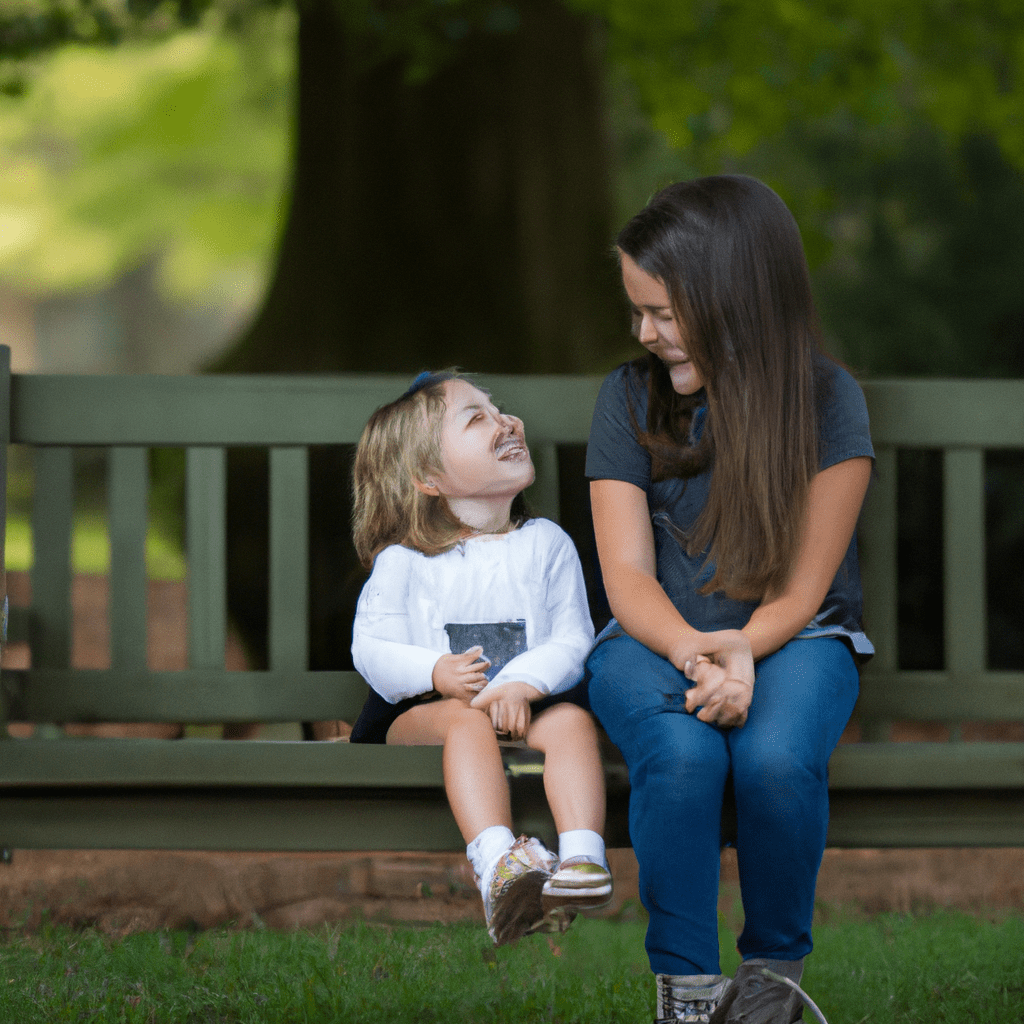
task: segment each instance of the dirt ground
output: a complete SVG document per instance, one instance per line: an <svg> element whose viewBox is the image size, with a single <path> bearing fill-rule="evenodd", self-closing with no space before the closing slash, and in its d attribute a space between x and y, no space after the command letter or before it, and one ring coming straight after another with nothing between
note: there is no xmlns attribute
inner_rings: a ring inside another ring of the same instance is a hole
<svg viewBox="0 0 1024 1024"><path fill-rule="evenodd" d="M406 853L252 854L158 851L14 851L9 864L0 864L0 928L36 927L43 920L96 926L114 934L165 927L211 927L224 924L293 928L359 917L377 917L408 921L480 919L480 902L463 855ZM818 898L821 905L857 908L868 913L951 907L984 913L1024 909L1024 850L828 850L819 879ZM152 582L149 599L150 665L168 670L185 667L185 618L183 589L180 584ZM106 580L101 577L75 577L74 663L85 668L107 665ZM606 914L630 913L638 898L636 860L629 849L608 851L616 882L615 898ZM738 878L734 851L723 852L722 909L731 925L738 914ZM28 604L28 579L12 572L7 578L12 604ZM13 646L5 653L6 665L24 664L28 653ZM244 667L244 656L236 643L229 643L229 664Z"/></svg>

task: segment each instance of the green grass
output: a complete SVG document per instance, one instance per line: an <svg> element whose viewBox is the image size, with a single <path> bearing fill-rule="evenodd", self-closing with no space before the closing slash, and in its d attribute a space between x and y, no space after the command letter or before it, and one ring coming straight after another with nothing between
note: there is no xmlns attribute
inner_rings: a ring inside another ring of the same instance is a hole
<svg viewBox="0 0 1024 1024"><path fill-rule="evenodd" d="M641 921L581 921L555 943L539 936L495 951L479 924L418 927L364 923L328 927L312 932L231 931L148 933L113 940L93 931L48 927L33 935L11 934L0 948L0 1020L28 1024L62 1022L143 1022L147 1024L334 1024L477 1022L483 1024L590 1024L594 1022L649 1024L653 1016L653 986L644 955ZM990 921L941 911L924 917L884 916L868 921L841 917L818 925L816 952L809 961L803 984L833 1024L935 1024L970 1021L1017 1024L1024 1020L1024 915ZM723 967L731 971L738 959L723 928Z"/></svg>

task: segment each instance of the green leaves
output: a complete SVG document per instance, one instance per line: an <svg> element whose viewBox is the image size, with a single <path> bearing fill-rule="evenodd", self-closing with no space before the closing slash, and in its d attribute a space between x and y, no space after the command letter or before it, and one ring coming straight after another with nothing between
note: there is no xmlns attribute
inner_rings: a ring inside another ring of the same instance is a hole
<svg viewBox="0 0 1024 1024"><path fill-rule="evenodd" d="M850 118L872 125L905 125L923 117L956 141L979 130L993 133L1007 156L1024 168L1024 122L1018 114L1024 101L1024 7L1009 0L996 4L973 0L926 3L916 0L879 4L871 0L774 0L760 4L744 0L692 0L683 4L656 0L569 0L573 8L591 13L607 22L609 54L628 68L655 123L678 146L694 146L700 163L711 171L779 134L788 123Z"/></svg>
<svg viewBox="0 0 1024 1024"><path fill-rule="evenodd" d="M255 11L242 32L227 32L214 20L159 41L125 43L114 50L68 44L42 65L29 93L20 99L0 98L0 145L4 152L4 173L0 178L0 276L25 291L44 293L99 286L146 260L158 261L160 286L171 297L190 301L226 292L232 304L258 295L280 219L279 207L289 159L288 110L292 76L293 13L288 9Z"/></svg>

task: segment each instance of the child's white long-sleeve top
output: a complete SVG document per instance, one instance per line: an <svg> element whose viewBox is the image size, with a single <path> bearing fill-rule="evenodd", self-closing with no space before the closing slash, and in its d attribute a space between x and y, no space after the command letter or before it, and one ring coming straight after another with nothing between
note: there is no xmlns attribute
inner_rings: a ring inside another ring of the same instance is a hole
<svg viewBox="0 0 1024 1024"><path fill-rule="evenodd" d="M488 688L513 680L526 682L545 695L567 690L582 678L584 661L592 646L594 635L579 558L570 537L550 520L534 519L508 534L476 536L439 555L429 556L399 545L391 545L377 554L371 575L361 592L354 621L352 653L356 670L390 704L432 691L432 670L440 654L453 653L445 626L452 623L495 623L525 620L527 650L511 659L490 681Z"/></svg>

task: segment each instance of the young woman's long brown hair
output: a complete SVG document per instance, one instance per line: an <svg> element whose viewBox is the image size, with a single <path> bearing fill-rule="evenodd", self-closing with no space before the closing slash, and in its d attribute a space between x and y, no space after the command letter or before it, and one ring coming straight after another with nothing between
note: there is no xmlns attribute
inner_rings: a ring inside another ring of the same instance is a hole
<svg viewBox="0 0 1024 1024"><path fill-rule="evenodd" d="M782 590L798 552L809 484L818 466L814 355L820 348L820 330L799 230L784 202L765 184L744 176L718 176L672 185L659 192L621 231L616 245L645 272L665 284L688 353L706 390L707 419L699 444L689 443L692 415L701 398L674 393L667 371L655 356L642 357L630 365L633 375L646 378L648 409L646 428L638 428L641 442L651 454L653 480L691 476L711 467L708 502L690 532L681 539L691 556L706 551L716 570L703 591L722 590L734 597L758 600Z"/></svg>

